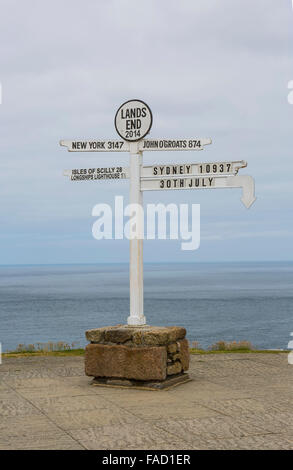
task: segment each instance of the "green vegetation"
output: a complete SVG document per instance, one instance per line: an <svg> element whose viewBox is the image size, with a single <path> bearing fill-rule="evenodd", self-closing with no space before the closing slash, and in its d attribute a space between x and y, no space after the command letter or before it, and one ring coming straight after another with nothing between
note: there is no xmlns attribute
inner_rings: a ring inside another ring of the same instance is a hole
<svg viewBox="0 0 293 470"><path fill-rule="evenodd" d="M65 356L71 355L75 356L84 354L84 349L75 347L79 344L75 342L70 344L65 342L59 342L53 342L30 344L19 344L15 351L6 351L3 355L3 357L22 356L42 355Z"/></svg>
<svg viewBox="0 0 293 470"><path fill-rule="evenodd" d="M288 354L290 352L287 350L253 350L255 349L249 350L242 350L244 349L236 350L238 349L232 350L208 350L200 349L190 348L190 354L206 355L209 354L223 354L244 353L258 353L262 354L265 353L269 354L286 353Z"/></svg>
<svg viewBox="0 0 293 470"><path fill-rule="evenodd" d="M193 346L190 350L190 354L204 354L239 353L271 353L288 352L285 350L258 350L254 348L252 344L248 341L238 341L240 342L234 341L230 342L222 341L218 341L212 345L206 350L201 348L198 342L193 342L192 345Z"/></svg>
<svg viewBox="0 0 293 470"><path fill-rule="evenodd" d="M62 351L66 351L74 349L78 343L74 342L70 344L62 341L58 342L54 342L50 341L50 342L43 343L39 342L35 344L19 344L15 352L21 352L19 353L27 352L31 353L32 352L45 352Z"/></svg>
<svg viewBox="0 0 293 470"><path fill-rule="evenodd" d="M241 351L249 351L253 350L253 348L252 344L248 341L238 341L240 342L235 341L229 342L223 341L219 341L209 347L210 350L215 351L236 351L234 350Z"/></svg>
<svg viewBox="0 0 293 470"><path fill-rule="evenodd" d="M80 356L84 355L85 351L83 348L76 348L77 343L75 342L71 344L64 342L46 342L48 343L24 344L19 344L15 351L7 351L1 356L6 357L44 356ZM199 355L214 354L237 353L268 353L272 354L281 353L287 353L290 351L284 350L258 350L254 348L251 343L247 341L231 342L220 341L210 346L208 349L201 349L199 342L192 342L192 346L190 349L190 353Z"/></svg>

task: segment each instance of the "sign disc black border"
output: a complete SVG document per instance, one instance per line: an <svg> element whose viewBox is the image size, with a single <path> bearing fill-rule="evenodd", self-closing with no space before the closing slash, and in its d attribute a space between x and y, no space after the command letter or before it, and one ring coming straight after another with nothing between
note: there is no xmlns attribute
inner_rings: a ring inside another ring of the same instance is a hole
<svg viewBox="0 0 293 470"><path fill-rule="evenodd" d="M124 140L128 142L137 142L141 140L149 133L153 123L153 117L152 112L149 106L143 101L139 99L132 99L123 103L118 109L115 115L114 122L115 127L116 131L120 137ZM121 135L117 128L116 123L116 119L118 114L120 110L124 105L134 101L141 103L146 106L149 111L151 119L151 121L148 129L147 132L145 132L143 136L142 136L137 139L133 140L127 139Z"/></svg>

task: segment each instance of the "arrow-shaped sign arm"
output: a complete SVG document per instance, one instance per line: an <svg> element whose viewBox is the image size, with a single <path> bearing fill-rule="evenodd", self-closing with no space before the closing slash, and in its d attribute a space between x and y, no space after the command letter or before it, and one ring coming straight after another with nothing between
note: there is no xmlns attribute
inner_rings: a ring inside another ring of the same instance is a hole
<svg viewBox="0 0 293 470"><path fill-rule="evenodd" d="M236 175L238 176L227 177L227 186L230 187L241 187L242 189L242 195L241 200L247 209L248 208L253 204L256 199L255 194L255 185L253 177L248 175L242 175L240 176Z"/></svg>
<svg viewBox="0 0 293 470"><path fill-rule="evenodd" d="M236 162L235 163L235 168L236 174L238 173L239 169L247 167L247 162L243 160L242 161Z"/></svg>

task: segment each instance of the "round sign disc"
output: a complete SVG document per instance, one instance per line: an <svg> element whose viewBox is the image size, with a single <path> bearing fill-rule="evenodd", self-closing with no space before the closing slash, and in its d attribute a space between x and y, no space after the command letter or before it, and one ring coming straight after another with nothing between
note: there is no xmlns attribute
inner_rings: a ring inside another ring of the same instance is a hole
<svg viewBox="0 0 293 470"><path fill-rule="evenodd" d="M150 109L147 104L140 100L130 100L121 105L118 110L115 116L115 127L117 132L121 138L127 141L133 142L138 141L144 138L149 132L151 128L152 124L152 113Z"/></svg>

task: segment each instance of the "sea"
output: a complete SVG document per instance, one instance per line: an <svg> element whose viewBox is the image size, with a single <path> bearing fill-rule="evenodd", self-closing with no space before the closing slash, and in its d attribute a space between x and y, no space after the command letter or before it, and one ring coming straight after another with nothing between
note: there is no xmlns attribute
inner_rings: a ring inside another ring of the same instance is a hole
<svg viewBox="0 0 293 470"><path fill-rule="evenodd" d="M293 262L237 262L233 263L144 264L144 312L149 325L167 326L178 325L186 328L188 339L205 349L218 341L250 341L254 347L262 349L286 349L293 333ZM0 340L3 351L15 350L19 344L55 342L64 342L77 347L84 347L86 343L84 332L89 329L110 325L126 323L129 312L129 264L99 264L95 265L42 265L0 266Z"/></svg>

